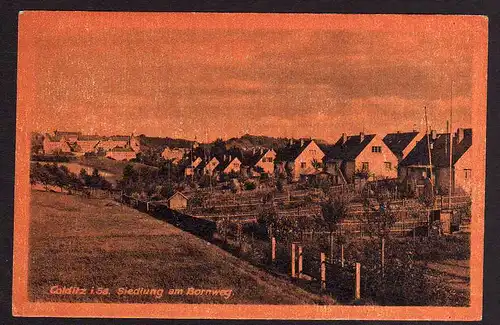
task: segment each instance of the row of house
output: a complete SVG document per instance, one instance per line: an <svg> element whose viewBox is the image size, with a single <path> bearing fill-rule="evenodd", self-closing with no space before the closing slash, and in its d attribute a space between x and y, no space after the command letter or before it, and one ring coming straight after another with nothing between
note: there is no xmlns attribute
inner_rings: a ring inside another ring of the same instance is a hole
<svg viewBox="0 0 500 325"><path fill-rule="evenodd" d="M196 150L167 148L164 157L173 158L183 167L185 176L200 175L218 176L225 174L245 172L249 177L258 176L264 173L271 175L278 174L286 174L294 181L310 178L327 178L334 184L351 184L358 178L366 178L370 180L391 179L398 179L413 189L423 187L426 179L432 179L437 189L447 193L450 187L450 171L453 189L470 193L472 168L470 156L472 140L472 129L459 129L453 134L439 134L432 130L429 135L418 131L390 133L382 137L376 134L342 135L334 145L320 144L310 139L293 140L286 146L275 151L270 148L255 148L251 150L229 150L217 155L208 155ZM453 163L451 169L449 159L450 141L453 141L452 150Z"/></svg>
<svg viewBox="0 0 500 325"><path fill-rule="evenodd" d="M136 158L136 154L140 151L140 142L133 134L130 136L109 136L109 137L94 135L85 135L80 132L64 132L55 130L53 134L45 133L43 141L43 154L72 154L77 156L81 156L87 153L97 153L100 151L104 153L106 157L117 160L128 160Z"/></svg>

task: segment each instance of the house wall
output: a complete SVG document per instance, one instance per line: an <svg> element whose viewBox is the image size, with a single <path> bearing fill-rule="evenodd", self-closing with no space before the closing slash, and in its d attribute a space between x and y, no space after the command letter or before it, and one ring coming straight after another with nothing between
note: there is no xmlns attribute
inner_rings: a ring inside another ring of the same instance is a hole
<svg viewBox="0 0 500 325"><path fill-rule="evenodd" d="M472 192L473 178L472 178L474 170L473 169L473 162L472 151L470 147L455 164L455 191L462 192L466 193L470 195ZM467 174L465 171L466 169L470 171Z"/></svg>
<svg viewBox="0 0 500 325"><path fill-rule="evenodd" d="M447 194L449 190L450 186L450 168L448 167L442 167L440 168L435 168L435 177L436 189L439 193L443 193ZM454 182L452 178L452 187Z"/></svg>
<svg viewBox="0 0 500 325"><path fill-rule="evenodd" d="M197 157L190 166L187 166L184 171L185 176L190 176L194 174L194 171L197 166L201 163L202 159L199 157Z"/></svg>
<svg viewBox="0 0 500 325"><path fill-rule="evenodd" d="M165 160L169 160L173 159L175 163L176 162L179 162L184 156L186 152L185 150L176 148L172 149L168 148L164 148L166 149L162 152L162 156Z"/></svg>
<svg viewBox="0 0 500 325"><path fill-rule="evenodd" d="M208 175L213 175L214 169L219 165L219 161L215 158L212 158L209 162L204 168L204 173Z"/></svg>
<svg viewBox="0 0 500 325"><path fill-rule="evenodd" d="M328 174L332 176L331 179L334 185L346 184L344 183L348 182L348 180L345 176L343 171L342 168L342 163L342 160L332 161L325 163L325 166L324 171L328 173Z"/></svg>
<svg viewBox="0 0 500 325"><path fill-rule="evenodd" d="M136 153L133 151L109 151L106 153L106 157L114 159L118 161L126 160L130 160L136 158Z"/></svg>
<svg viewBox="0 0 500 325"><path fill-rule="evenodd" d="M172 209L183 209L187 208L187 199L182 196L183 195L178 194L171 197L171 199L169 201L169 208Z"/></svg>
<svg viewBox="0 0 500 325"><path fill-rule="evenodd" d="M241 163L239 159L238 158L234 158L228 165L224 170L223 173L228 174L232 172L239 173L241 168Z"/></svg>
<svg viewBox="0 0 500 325"><path fill-rule="evenodd" d="M316 161L321 164L325 155L318 145L313 141L311 141L295 160L293 163L293 167L292 176L294 180L298 180L301 174L308 173L315 170L313 165L313 161ZM305 163L303 167L302 163Z"/></svg>
<svg viewBox="0 0 500 325"><path fill-rule="evenodd" d="M356 169L355 162L353 161L343 161L341 165L341 169L347 182L349 183L353 183L354 181L355 173Z"/></svg>
<svg viewBox="0 0 500 325"><path fill-rule="evenodd" d="M276 157L276 152L273 150L268 150L265 154L254 166L262 168L264 173L267 173L271 175L274 173L274 161ZM271 159L271 161L267 161L267 160ZM266 160L266 162L262 161Z"/></svg>
<svg viewBox="0 0 500 325"><path fill-rule="evenodd" d="M392 178L397 178L398 174L397 170L398 160L394 153L387 146L380 137L375 136L372 140L356 158L355 161L355 171L361 171L362 169L363 162L368 162L369 166L369 172L371 175L369 180ZM381 152L372 152L372 146L381 146ZM391 165L390 169L386 168L385 162L389 162Z"/></svg>

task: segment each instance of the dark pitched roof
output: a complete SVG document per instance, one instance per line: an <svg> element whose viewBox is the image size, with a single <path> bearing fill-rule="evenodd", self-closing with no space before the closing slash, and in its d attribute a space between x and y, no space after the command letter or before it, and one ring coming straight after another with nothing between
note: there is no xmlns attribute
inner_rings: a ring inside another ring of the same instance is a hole
<svg viewBox="0 0 500 325"><path fill-rule="evenodd" d="M431 151L432 165L435 167L449 167L449 153L450 133L445 133L443 134L437 134L435 139L430 138L430 133L429 136L429 142L431 145ZM424 166L429 165L429 158L427 140L427 136L424 136L417 144L413 150L409 153L407 157L400 162L400 166ZM472 129L464 129L463 140L456 144L456 137L454 137L453 150L453 165L457 162L470 147L472 144Z"/></svg>
<svg viewBox="0 0 500 325"><path fill-rule="evenodd" d="M114 135L115 136L111 136L107 137L107 140L116 141L128 141L130 138L130 136L126 136Z"/></svg>
<svg viewBox="0 0 500 325"><path fill-rule="evenodd" d="M303 140L303 145L301 145L301 141L296 141L291 144L289 144L286 146L277 150L276 161L280 162L289 161L294 161L301 153L313 140L309 139L310 140Z"/></svg>
<svg viewBox="0 0 500 325"><path fill-rule="evenodd" d="M115 147L108 151L117 152L134 152L131 148L125 147Z"/></svg>
<svg viewBox="0 0 500 325"><path fill-rule="evenodd" d="M253 166L259 162L262 158L264 156L270 151L273 149L262 148L262 149L251 150L243 151L242 154L242 159L240 159L242 163L243 164L247 166Z"/></svg>
<svg viewBox="0 0 500 325"><path fill-rule="evenodd" d="M389 147L391 151L399 157L402 157L403 151L415 138L420 132L398 132L396 133L391 133L386 135L383 139L384 143Z"/></svg>
<svg viewBox="0 0 500 325"><path fill-rule="evenodd" d="M229 156L224 160L217 159L219 160L219 164L216 166L215 170L219 171L223 171L229 164L237 158L241 163L241 158L240 158L236 156L229 157ZM229 159L230 158L232 159Z"/></svg>
<svg viewBox="0 0 500 325"><path fill-rule="evenodd" d="M77 139L77 141L91 141L102 140L103 138L102 136L96 135L79 135Z"/></svg>
<svg viewBox="0 0 500 325"><path fill-rule="evenodd" d="M375 136L375 134L368 135L364 135L363 142L360 135L352 136L348 136L346 142L342 144L342 137L333 145L322 145L321 148L325 153L327 161L339 159L348 161L353 160L362 152Z"/></svg>

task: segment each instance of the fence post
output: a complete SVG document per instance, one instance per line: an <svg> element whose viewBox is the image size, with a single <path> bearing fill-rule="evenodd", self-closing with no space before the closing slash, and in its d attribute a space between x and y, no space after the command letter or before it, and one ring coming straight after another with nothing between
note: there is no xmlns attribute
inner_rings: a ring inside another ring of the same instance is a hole
<svg viewBox="0 0 500 325"><path fill-rule="evenodd" d="M382 238L381 245L381 266L382 278L384 278L385 260L385 238Z"/></svg>
<svg viewBox="0 0 500 325"><path fill-rule="evenodd" d="M326 261L325 254L322 252L321 251L320 258L320 266L321 284L321 289L324 290L326 289Z"/></svg>
<svg viewBox="0 0 500 325"><path fill-rule="evenodd" d="M344 258L344 244L341 244L341 265L343 269L345 261Z"/></svg>
<svg viewBox="0 0 500 325"><path fill-rule="evenodd" d="M299 245L298 248L298 277L301 278L302 278L303 266L303 249L302 245Z"/></svg>
<svg viewBox="0 0 500 325"><path fill-rule="evenodd" d="M291 246L291 274L292 278L295 278L296 276L295 268L296 256L295 258L296 253L295 248L296 244L294 243L292 243Z"/></svg>
<svg viewBox="0 0 500 325"><path fill-rule="evenodd" d="M274 263L276 259L276 241L275 237L272 237L271 240L271 259L272 263Z"/></svg>
<svg viewBox="0 0 500 325"><path fill-rule="evenodd" d="M360 283L361 285L360 276L361 267L360 263L356 263L355 266L356 266L355 285L355 299L358 300L359 300L361 296L360 293Z"/></svg>
<svg viewBox="0 0 500 325"><path fill-rule="evenodd" d="M334 232L330 231L329 236L330 252L330 261L333 261L334 257L334 242L333 233Z"/></svg>

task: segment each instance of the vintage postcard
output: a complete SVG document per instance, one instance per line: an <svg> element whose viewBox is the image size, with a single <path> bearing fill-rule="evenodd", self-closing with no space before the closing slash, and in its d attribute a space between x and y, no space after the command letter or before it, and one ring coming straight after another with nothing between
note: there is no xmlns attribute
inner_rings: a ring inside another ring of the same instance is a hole
<svg viewBox="0 0 500 325"><path fill-rule="evenodd" d="M20 316L251 319L481 320L482 297L486 116L487 18L478 16L283 14L70 12L19 12L19 36L14 241L13 315Z"/></svg>

